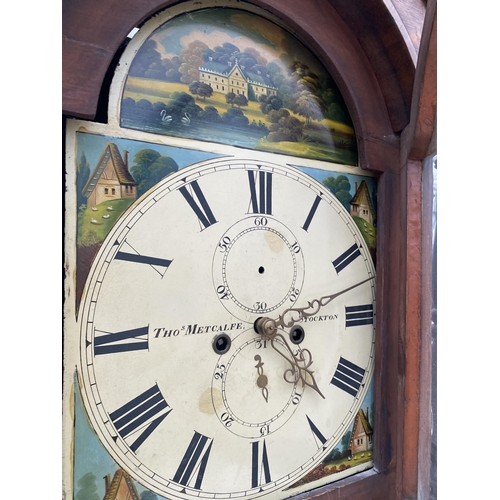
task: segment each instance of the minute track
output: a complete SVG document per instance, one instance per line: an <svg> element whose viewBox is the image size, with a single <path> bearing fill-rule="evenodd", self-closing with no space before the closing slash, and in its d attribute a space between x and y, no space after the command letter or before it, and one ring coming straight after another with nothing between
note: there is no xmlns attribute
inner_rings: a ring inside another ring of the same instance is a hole
<svg viewBox="0 0 500 500"><path fill-rule="evenodd" d="M341 440L362 402L372 375L375 311L346 309L351 320L373 322L345 329L346 308L375 304L373 282L374 268L348 215L335 198L298 169L268 162L232 159L216 159L183 170L164 179L121 218L95 258L82 303L81 332L84 398L93 427L121 468L134 471L138 480L161 496L178 500L193 500L202 493L205 498L256 498L287 495L283 492L319 464ZM298 346L285 338L265 339L251 328L257 317L279 317L288 309L293 316L318 287L343 291L321 307L322 321L302 322L307 335ZM352 382L353 395L335 385L344 375L340 357L366 370L358 387ZM284 372L303 359L305 363L314 358L311 374L290 383L283 379ZM351 258L351 250L341 261L350 260L337 274L331 254L341 256L356 243L362 258ZM229 352L220 354L212 348L213 337L224 333L231 339ZM248 172L254 175L257 213L245 213L252 205ZM163 279L145 269L161 264L168 272ZM204 335L184 335L182 325L201 328ZM161 393L133 402L157 385ZM218 331L231 324L242 325L241 329ZM261 443L252 456L250 441ZM252 468L252 459L261 470L257 476ZM102 419L103 410L109 411L110 421ZM94 324L99 326L94 338L91 332ZM145 325L150 325L152 335L146 335ZM132 414L121 409L130 404ZM265 197L270 185L272 197Z"/></svg>

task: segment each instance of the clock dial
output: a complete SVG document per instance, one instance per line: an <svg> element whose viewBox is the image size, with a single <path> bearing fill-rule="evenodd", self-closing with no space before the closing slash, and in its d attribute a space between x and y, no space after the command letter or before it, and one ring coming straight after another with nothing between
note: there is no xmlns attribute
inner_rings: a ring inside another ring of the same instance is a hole
<svg viewBox="0 0 500 500"><path fill-rule="evenodd" d="M353 420L363 400L373 373L375 311L374 266L355 224L337 199L318 183L294 167L251 160L225 158L194 165L164 179L123 215L97 254L86 285L80 313L82 394L90 419L101 440L116 461L146 487L168 498L193 498L285 497L292 494L285 489L307 474L336 446ZM272 338L259 333L254 324L261 317L276 319L288 308L306 308L310 301L345 290L313 314L303 317L296 329L278 328Z"/></svg>

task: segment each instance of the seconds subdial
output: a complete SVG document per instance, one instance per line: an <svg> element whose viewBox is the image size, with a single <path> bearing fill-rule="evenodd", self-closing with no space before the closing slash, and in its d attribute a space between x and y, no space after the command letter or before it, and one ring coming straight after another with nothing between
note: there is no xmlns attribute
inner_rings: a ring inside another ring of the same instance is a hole
<svg viewBox="0 0 500 500"><path fill-rule="evenodd" d="M292 232L282 223L269 216L251 216L238 221L223 234L215 251L213 262L213 277L216 293L224 307L234 316L242 320L247 321L255 319L253 315L260 315L268 313L286 304L292 305L300 294L304 278L304 261L300 246Z"/></svg>

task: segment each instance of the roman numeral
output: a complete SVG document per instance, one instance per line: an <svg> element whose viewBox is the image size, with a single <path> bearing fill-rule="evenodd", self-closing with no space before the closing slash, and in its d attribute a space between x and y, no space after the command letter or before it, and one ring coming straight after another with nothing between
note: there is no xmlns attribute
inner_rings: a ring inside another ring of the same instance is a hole
<svg viewBox="0 0 500 500"><path fill-rule="evenodd" d="M99 355L117 353L121 353L131 351L144 350L148 350L148 342L149 326L147 326L113 333L105 332L101 332L105 335L95 336L94 339L94 355ZM97 328L95 331L98 332Z"/></svg>
<svg viewBox="0 0 500 500"><path fill-rule="evenodd" d="M272 215L272 173L261 171L256 172L248 170L248 175L251 198L250 202L252 213L256 213Z"/></svg>
<svg viewBox="0 0 500 500"><path fill-rule="evenodd" d="M315 214L319 204L321 200L321 196L316 196L316 197L311 208L304 224L302 228L307 232L311 222Z"/></svg>
<svg viewBox="0 0 500 500"><path fill-rule="evenodd" d="M124 440L127 439L127 443L132 440L132 444L128 445L134 453L139 447L145 441L172 410L163 397L157 385L155 385L113 412L108 414L117 431ZM142 432L137 436L140 431Z"/></svg>
<svg viewBox="0 0 500 500"><path fill-rule="evenodd" d="M262 440L262 451L259 450L260 446L260 442L251 442L252 450L252 488L271 482L271 477L267 452L265 440Z"/></svg>
<svg viewBox="0 0 500 500"><path fill-rule="evenodd" d="M336 259L332 263L337 273L337 274L359 256L361 255L358 245L355 242L353 245Z"/></svg>
<svg viewBox="0 0 500 500"><path fill-rule="evenodd" d="M203 227L202 230L217 222L211 209L207 202L205 197L199 186L197 181L192 181L189 185L194 193L194 197L191 195L186 186L180 187L179 190L199 219L200 223Z"/></svg>
<svg viewBox="0 0 500 500"><path fill-rule="evenodd" d="M346 328L355 326L373 324L373 304L366 304L368 305L352 306L346 306L345 310L346 312Z"/></svg>
<svg viewBox="0 0 500 500"><path fill-rule="evenodd" d="M353 396L356 396L358 392L365 373L364 369L349 361L342 357L340 357L339 363L330 384L332 384Z"/></svg>
<svg viewBox="0 0 500 500"><path fill-rule="evenodd" d="M313 434L317 439L323 446L325 444L327 440L307 415L306 416L307 420L309 424L309 426Z"/></svg>
<svg viewBox="0 0 500 500"><path fill-rule="evenodd" d="M207 437L195 431L190 443L172 480L187 487L194 481L194 488L200 490L211 450L213 439Z"/></svg>
<svg viewBox="0 0 500 500"><path fill-rule="evenodd" d="M147 256L136 254L132 254L121 251L118 251L115 256L115 259L125 261L138 263L147 264L154 266L160 266L168 268L172 261L170 260L159 258Z"/></svg>
<svg viewBox="0 0 500 500"><path fill-rule="evenodd" d="M165 274L172 261L167 259L150 256L142 255L133 248L128 242L124 242L122 249L118 250L114 258L121 261L150 265L151 267L163 277ZM123 247L127 246L131 251L125 251Z"/></svg>

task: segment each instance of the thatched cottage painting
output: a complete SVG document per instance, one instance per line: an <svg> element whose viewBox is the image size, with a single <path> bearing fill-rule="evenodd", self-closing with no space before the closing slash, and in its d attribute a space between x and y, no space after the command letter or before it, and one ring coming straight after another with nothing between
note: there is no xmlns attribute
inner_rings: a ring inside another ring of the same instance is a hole
<svg viewBox="0 0 500 500"><path fill-rule="evenodd" d="M87 199L87 206L95 206L101 203L124 198L137 199L137 184L130 172L128 166L128 152L124 151L125 158L123 158L116 144L109 142L104 149L102 154L94 170L90 176L83 190L83 194Z"/></svg>

